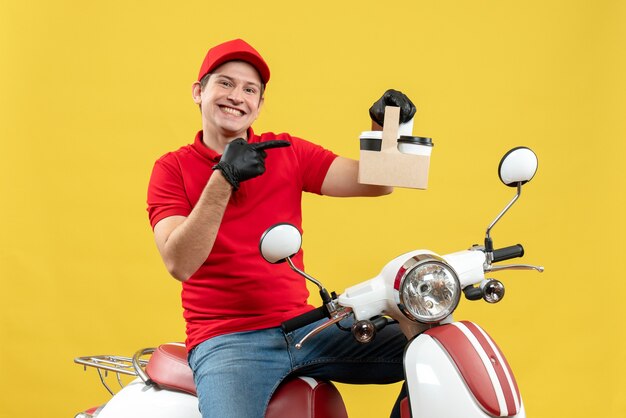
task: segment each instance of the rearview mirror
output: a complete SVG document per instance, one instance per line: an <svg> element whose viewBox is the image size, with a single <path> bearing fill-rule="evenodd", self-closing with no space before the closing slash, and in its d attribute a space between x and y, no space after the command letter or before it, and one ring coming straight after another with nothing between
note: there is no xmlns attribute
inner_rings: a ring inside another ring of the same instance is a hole
<svg viewBox="0 0 626 418"><path fill-rule="evenodd" d="M267 229L263 234L260 240L259 248L260 252L264 259L270 263L275 264L283 262L289 257L293 256L300 250L302 242L302 236L300 232L295 226L285 223L274 225Z"/></svg>
<svg viewBox="0 0 626 418"><path fill-rule="evenodd" d="M506 153L501 160L498 168L500 180L506 185L510 187L516 187L520 184L524 184L532 179L537 171L538 161L536 154L530 149L526 147L516 147Z"/></svg>
<svg viewBox="0 0 626 418"><path fill-rule="evenodd" d="M502 217L520 197L522 186L533 178L537 170L538 164L538 160L536 154L530 149L526 147L516 147L507 152L501 159L498 170L500 179L506 186L518 188L516 194L513 198L501 212L497 216L488 227L486 231L485 242L485 248L487 255L487 262L490 264L492 260L494 247L493 246L493 241L490 234L492 229Z"/></svg>

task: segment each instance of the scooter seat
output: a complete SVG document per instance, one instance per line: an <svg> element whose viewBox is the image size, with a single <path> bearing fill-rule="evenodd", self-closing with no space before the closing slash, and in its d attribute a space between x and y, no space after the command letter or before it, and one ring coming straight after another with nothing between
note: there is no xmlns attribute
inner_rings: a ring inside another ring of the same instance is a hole
<svg viewBox="0 0 626 418"><path fill-rule="evenodd" d="M331 382L321 381L307 377L292 377L287 379L278 387L271 400L266 413L266 418L280 418L296 416L303 418L347 418L347 413L341 396L336 388ZM196 389L192 372L187 362L187 353L184 345L176 343L170 343L159 346L152 355L146 367L146 372L152 381L158 386L165 389L176 390L196 395Z"/></svg>
<svg viewBox="0 0 626 418"><path fill-rule="evenodd" d="M182 391L196 396L196 389L192 371L188 365L186 348L183 344L175 343L170 343L162 345L155 349L146 367L146 372L152 381L160 387L168 389Z"/></svg>

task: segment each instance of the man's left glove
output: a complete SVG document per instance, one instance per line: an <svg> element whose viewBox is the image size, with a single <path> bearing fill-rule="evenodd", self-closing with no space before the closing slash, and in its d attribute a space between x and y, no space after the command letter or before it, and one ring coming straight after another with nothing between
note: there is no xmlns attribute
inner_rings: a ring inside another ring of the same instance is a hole
<svg viewBox="0 0 626 418"><path fill-rule="evenodd" d="M265 151L267 149L290 146L290 142L283 140L275 140L250 144L244 138L237 138L227 145L221 158L219 163L212 167L214 171L217 169L221 171L224 177L232 186L236 192L239 188L239 183L246 180L259 176L265 172L265 165L264 161L267 155Z"/></svg>
<svg viewBox="0 0 626 418"><path fill-rule="evenodd" d="M400 123L406 123L412 119L416 112L416 108L409 98L401 92L396 90L391 89L386 91L380 99L379 99L370 107L369 112L371 119L379 125L383 127L385 107L388 106L395 106L400 108Z"/></svg>

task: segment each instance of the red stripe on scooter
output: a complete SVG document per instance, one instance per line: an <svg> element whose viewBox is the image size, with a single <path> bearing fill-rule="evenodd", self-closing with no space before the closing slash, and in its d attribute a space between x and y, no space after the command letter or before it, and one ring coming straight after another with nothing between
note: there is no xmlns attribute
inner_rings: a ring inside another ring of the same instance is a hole
<svg viewBox="0 0 626 418"><path fill-rule="evenodd" d="M473 334L487 354L493 365L504 395L509 416L516 415L519 411L520 400L519 391L514 376L504 356L498 346L484 330L481 331L477 325L468 321L461 321ZM505 372L505 367L508 372L513 386L510 384ZM498 351L499 356L495 353L494 349ZM488 337L492 344L487 341ZM499 359L503 359L501 363Z"/></svg>
<svg viewBox="0 0 626 418"><path fill-rule="evenodd" d="M479 403L486 411L495 416L500 416L501 412L496 393L491 379L485 367L481 358L472 344L461 330L455 326L451 325L444 325L429 330L425 332L436 340L448 353L456 365L462 377L465 381L469 389Z"/></svg>
<svg viewBox="0 0 626 418"><path fill-rule="evenodd" d="M400 287L401 280L407 270L408 269L404 266L401 266L396 275L396 277L394 281L394 289L399 291Z"/></svg>

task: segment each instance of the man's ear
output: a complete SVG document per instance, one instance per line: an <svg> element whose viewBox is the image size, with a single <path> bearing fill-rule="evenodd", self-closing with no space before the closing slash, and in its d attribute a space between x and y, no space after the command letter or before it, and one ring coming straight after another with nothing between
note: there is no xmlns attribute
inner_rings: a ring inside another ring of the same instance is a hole
<svg viewBox="0 0 626 418"><path fill-rule="evenodd" d="M201 87L200 82L197 81L192 84L192 97L193 101L197 104L201 104Z"/></svg>

